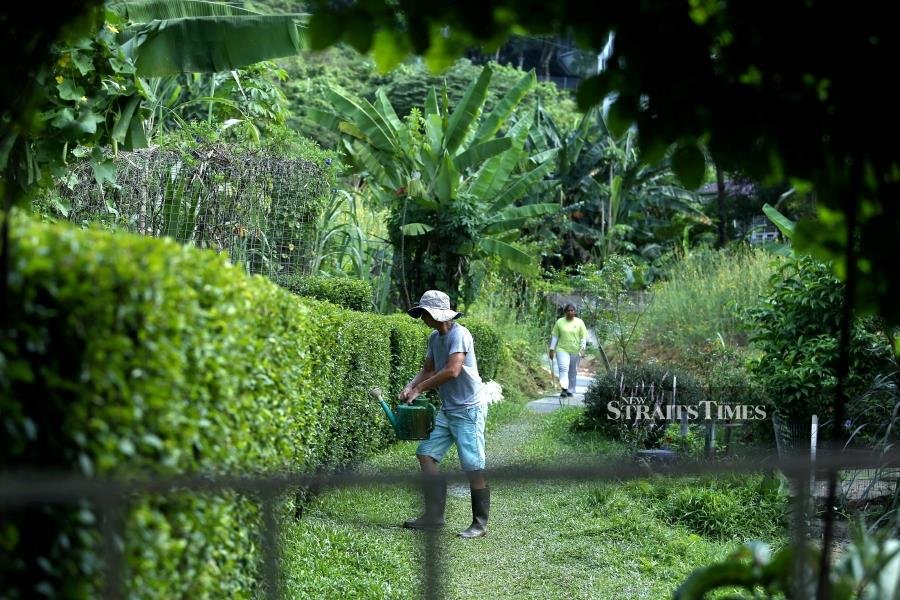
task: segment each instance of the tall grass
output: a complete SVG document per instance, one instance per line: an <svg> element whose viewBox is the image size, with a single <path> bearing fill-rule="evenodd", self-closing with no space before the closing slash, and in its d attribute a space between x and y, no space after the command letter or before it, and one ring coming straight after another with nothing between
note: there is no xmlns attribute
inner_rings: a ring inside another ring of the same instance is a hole
<svg viewBox="0 0 900 600"><path fill-rule="evenodd" d="M466 313L487 321L500 328L507 337L507 341L514 340L528 344L537 351L545 353L550 340L550 331L555 320L555 308L544 298L542 293L531 286L521 276L510 274L501 274L487 267L481 277L478 293L474 301L467 308Z"/></svg>
<svg viewBox="0 0 900 600"><path fill-rule="evenodd" d="M643 320L643 341L658 348L668 346L675 352L701 348L710 341L719 341L725 346L746 346L747 336L742 315L744 309L759 305L779 257L760 249L744 246L733 250L716 251L712 250L696 251L674 265L668 279L654 286L654 298Z"/></svg>
<svg viewBox="0 0 900 600"><path fill-rule="evenodd" d="M493 264L477 264L476 275L479 279L478 291L475 300L465 308L466 314L488 321L501 331L504 339L505 353L498 378L504 385L512 384L525 394L534 395L552 384L542 369L547 363L547 350L550 340L550 331L556 318L555 307L545 299L544 294L521 276L507 273L501 274Z"/></svg>

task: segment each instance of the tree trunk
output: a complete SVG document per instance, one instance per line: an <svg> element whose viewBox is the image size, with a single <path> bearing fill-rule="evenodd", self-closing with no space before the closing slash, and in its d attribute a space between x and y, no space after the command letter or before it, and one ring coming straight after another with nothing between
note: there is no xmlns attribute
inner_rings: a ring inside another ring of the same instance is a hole
<svg viewBox="0 0 900 600"><path fill-rule="evenodd" d="M724 178L724 174L718 165L716 165L717 198L718 226L718 241L717 246L721 248L727 244L727 229L726 198L726 191Z"/></svg>
<svg viewBox="0 0 900 600"><path fill-rule="evenodd" d="M545 42L545 43L542 49L541 60L541 67L545 81L550 81L549 65L554 53L555 48L552 44L552 42Z"/></svg>

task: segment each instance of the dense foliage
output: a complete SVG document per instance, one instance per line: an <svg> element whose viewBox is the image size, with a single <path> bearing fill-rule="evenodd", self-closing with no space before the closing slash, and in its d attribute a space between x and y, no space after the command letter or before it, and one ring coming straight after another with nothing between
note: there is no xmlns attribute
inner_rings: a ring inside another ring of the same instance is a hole
<svg viewBox="0 0 900 600"><path fill-rule="evenodd" d="M845 265L859 256L868 276L858 281L851 277L848 291L854 301L869 310L876 309L893 324L900 320L893 256L898 255L897 215L898 153L889 141L898 138L898 124L871 106L870 98L894 98L897 92L878 74L890 69L897 51L888 7L862 11L849 20L845 11L829 2L791 2L773 20L768 5L753 3L640 3L602 8L571 2L537 4L515 0L480 5L378 2L336 3L318 0L312 3L309 40L315 49L346 41L362 52L371 50L377 63L384 71L400 63L411 52L422 56L433 70L445 68L470 47L481 45L491 52L514 33L568 33L583 49L602 52L612 31L615 37L606 70L581 82L577 96L582 109L603 103L610 93L616 93L609 110L612 130L623 134L631 123L637 123L642 159L652 165L671 152L672 167L687 187L699 187L705 178L707 158L728 172L739 168L754 178L779 183L788 180L819 193L821 222L804 221L798 228L798 245L836 259L837 273L853 273ZM846 115L861 116L851 122Z"/></svg>
<svg viewBox="0 0 900 600"><path fill-rule="evenodd" d="M370 282L348 277L335 277L294 275L275 279L277 283L283 287L300 296L308 297L329 302L350 310L371 312L373 291Z"/></svg>
<svg viewBox="0 0 900 600"><path fill-rule="evenodd" d="M212 252L182 247L170 241L13 219L10 323L0 339L0 425L5 434L0 459L5 468L49 469L100 476L302 470L345 465L390 441L389 427L367 390L376 384L394 398L415 364L421 364L427 328L404 316L408 322L341 309L323 302L303 301L261 277L250 277ZM135 592L149 596L250 596L257 588L259 510L254 499L226 494L219 496L180 495L134 499L127 517L126 555ZM4 513L3 588L30 596L35 589L65 589L73 595L96 595L102 564L94 509L86 504L70 508L26 510ZM487 372L496 368L491 361L501 355L499 335L486 325L471 326Z"/></svg>
<svg viewBox="0 0 900 600"><path fill-rule="evenodd" d="M767 392L779 414L790 419L806 419L812 414L818 414L821 423L833 416L834 408L842 293L842 284L831 274L828 266L809 257L787 260L772 277L770 289L763 305L750 313L754 319L753 342L762 353L753 372ZM849 351L850 369L845 391L850 401L864 393L873 383L877 375L894 370L888 334L871 318L854 321ZM865 406L850 402L847 417L855 428ZM893 403L885 397L886 406L881 417L889 416ZM877 428L877 421L872 421L869 430ZM866 402L878 401L876 396Z"/></svg>
<svg viewBox="0 0 900 600"><path fill-rule="evenodd" d="M535 237L554 242L552 248L558 253L544 263L558 267L593 261L602 262L615 253L627 253L650 268L643 269L646 282L660 277L660 261L675 248L704 239L712 222L703 212L699 197L680 186L667 158L654 166L647 165L639 147L637 130L632 128L625 132L614 132L609 123L609 118L601 109L591 109L584 113L574 128L561 122L542 108L537 114L528 137L528 146L533 153L555 150L553 171L554 187L547 195L560 202L564 210L564 218L551 222L528 224ZM539 187L531 193L538 196L546 192Z"/></svg>
<svg viewBox="0 0 900 600"><path fill-rule="evenodd" d="M1 111L4 122L16 124L4 129L0 146L0 166L8 182L14 182L22 195L65 174L70 159L88 157L98 182L114 180L114 166L104 154L105 147L132 149L148 146L147 130L156 130L162 121L185 123L178 113L201 100L211 121L214 112L223 117L226 128L242 122L259 140L259 119L277 124L284 119L282 97L258 66L247 69L243 88L237 68L299 51L300 45L297 23L291 16L260 17L250 11L224 3L173 4L109 2L99 6L92 2L82 4L82 17L47 49L50 60L25 66L34 70L24 81L26 91L14 112ZM203 82L188 76L180 82L177 74L234 70L228 75L211 75ZM225 85L217 96L216 84ZM18 122L27 116L28 125Z"/></svg>
<svg viewBox="0 0 900 600"><path fill-rule="evenodd" d="M393 248L398 304L408 305L425 289L444 289L455 303L460 295L468 302L472 296L467 276L472 259L496 255L510 268L534 272L536 259L515 245L520 227L529 219L558 211L558 206L551 203L527 202L522 199L547 176L554 150L531 155L523 148L531 121L527 115L512 122L513 111L535 82L533 73L524 75L489 114L482 114L493 71L486 66L468 87L460 103L451 107L444 89L439 103L437 90L431 88L423 106L401 121L386 95L380 90L374 104L333 90L328 97L334 106L333 112L319 114L320 121L344 133L344 145L355 169L361 173L376 204L391 209L388 225ZM497 134L511 122L506 135Z"/></svg>
<svg viewBox="0 0 900 600"><path fill-rule="evenodd" d="M83 225L91 224L149 235L170 237L181 243L228 252L230 260L250 272L275 276L310 270L314 262L315 221L334 182L334 156L286 128L271 128L265 143L259 144L233 131L220 132L203 122L189 126L176 133L159 136L154 147L105 155L115 168L112 182L96 182L88 161L72 162L70 172L52 189L42 191L32 204L34 210L48 219L64 219Z"/></svg>
<svg viewBox="0 0 900 600"><path fill-rule="evenodd" d="M726 250L717 251L697 249L672 264L665 279L652 286L653 299L644 317L643 328L644 338L657 352L670 355L694 353L711 341L718 341L724 346L745 346L747 342L748 322L746 311L759 305L780 257L752 247L737 246Z"/></svg>
<svg viewBox="0 0 900 600"><path fill-rule="evenodd" d="M379 72L370 58L342 45L320 52L303 54L277 61L289 77L281 85L288 99L291 114L290 123L299 131L317 140L325 147L339 147L339 133L319 126L311 116L313 111L334 109L327 97L329 90L338 89L352 96L374 102L378 88L383 90L399 116L406 117L414 108L423 106L429 89L446 86L450 103L455 105L461 100L468 85L478 77L482 68L465 60L456 61L447 71L438 75L431 73L420 61L410 61L387 73ZM571 125L576 114L574 99L551 83L541 82L522 100L522 107L533 112L539 106L563 126ZM513 87L526 72L510 66L492 64L495 75L485 103L485 112L491 111L505 94Z"/></svg>
<svg viewBox="0 0 900 600"><path fill-rule="evenodd" d="M762 588L768 597L793 597L814 598L821 567L821 550L808 544L790 543L776 550L766 543L750 542L741 546L723 561L697 569L674 592L674 600L700 600L718 592L732 591L736 588L754 594ZM853 539L827 574L834 598L858 598L862 600L878 600L898 597L900 593L900 541L883 535L872 535L863 531L854 533ZM798 555L805 556L806 560L798 560Z"/></svg>

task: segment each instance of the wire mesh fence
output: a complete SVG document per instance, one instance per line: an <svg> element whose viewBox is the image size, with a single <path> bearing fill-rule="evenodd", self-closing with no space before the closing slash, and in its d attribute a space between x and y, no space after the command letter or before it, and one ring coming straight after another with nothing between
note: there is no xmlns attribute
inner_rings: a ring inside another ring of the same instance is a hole
<svg viewBox="0 0 900 600"><path fill-rule="evenodd" d="M231 262L243 265L247 272L269 276L310 273L315 219L328 192L327 177L316 164L308 160L276 157L263 151L249 152L220 144L208 144L187 152L157 147L121 153L115 158L115 181L99 182L89 162L78 164L57 188L66 220L83 225L93 224L156 237L169 237L181 243L228 253Z"/></svg>
<svg viewBox="0 0 900 600"><path fill-rule="evenodd" d="M104 599L125 598L129 575L124 555L125 539L129 534L124 517L132 501L146 495L201 494L224 494L233 492L254 498L261 506L262 517L258 533L262 551L262 562L258 575L261 590L268 599L281 598L280 540L282 523L277 517L277 504L284 495L300 488L331 489L361 486L399 485L420 487L422 480L419 475L399 472L360 472L347 471L328 474L299 472L252 475L187 475L132 479L102 479L35 472L0 475L0 510L7 511L37 506L90 502L99 514L97 521L102 539ZM762 454L733 461L696 461L662 464L654 468L655 474L673 478L694 475L720 476L779 470L793 481L808 481L813 468L821 474L843 470L900 467L900 449L887 452L858 451L821 454L813 464L807 456ZM492 486L526 482L605 482L645 478L649 475L646 463L609 460L594 464L533 466L511 465L489 471ZM422 532L420 595L425 599L444 598L446 572L443 557L443 534L436 529ZM791 529L795 542L809 541L809 498L805 495L806 485L796 485L800 492L793 500ZM442 474L439 479L447 481L465 480L462 474ZM797 553L798 569L805 558ZM673 589L681 582L672 581Z"/></svg>

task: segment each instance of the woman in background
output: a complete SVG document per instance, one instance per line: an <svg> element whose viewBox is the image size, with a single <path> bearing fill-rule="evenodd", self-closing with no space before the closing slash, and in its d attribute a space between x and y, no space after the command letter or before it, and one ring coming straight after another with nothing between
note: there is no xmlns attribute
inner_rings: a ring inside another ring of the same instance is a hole
<svg viewBox="0 0 900 600"><path fill-rule="evenodd" d="M549 350L550 359L556 358L558 367L561 390L560 397L573 396L576 388L577 372L578 363L586 348L588 332L584 322L576 316L576 307L572 304L566 304L564 311L565 316L558 319L552 328Z"/></svg>

